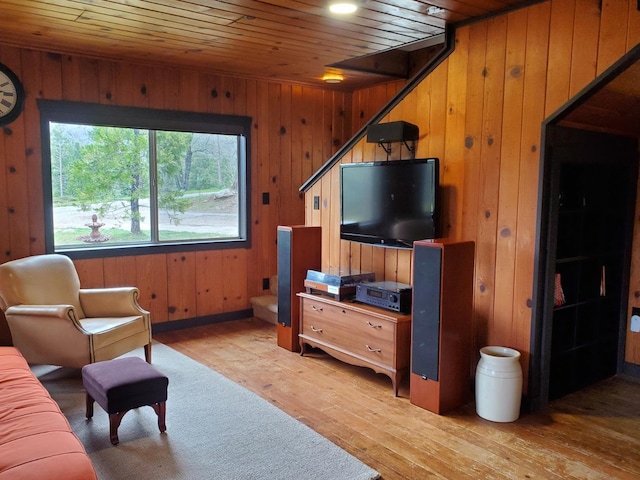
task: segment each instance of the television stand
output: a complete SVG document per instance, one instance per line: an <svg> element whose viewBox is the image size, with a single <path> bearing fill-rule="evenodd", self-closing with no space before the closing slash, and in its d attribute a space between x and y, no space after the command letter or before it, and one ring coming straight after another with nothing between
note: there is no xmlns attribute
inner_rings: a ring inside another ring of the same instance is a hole
<svg viewBox="0 0 640 480"><path fill-rule="evenodd" d="M300 298L300 332L299 336L301 355L305 355L307 346L319 348L335 358L349 364L370 368L391 378L394 396L398 396L398 385L409 369L411 332L411 315L393 312L373 306L346 301L339 301L328 297L303 292L297 294Z"/></svg>

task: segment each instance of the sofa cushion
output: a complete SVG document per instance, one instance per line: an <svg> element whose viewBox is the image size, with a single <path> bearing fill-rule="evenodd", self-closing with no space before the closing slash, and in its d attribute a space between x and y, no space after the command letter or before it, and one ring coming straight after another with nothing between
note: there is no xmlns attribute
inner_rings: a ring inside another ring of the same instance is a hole
<svg viewBox="0 0 640 480"><path fill-rule="evenodd" d="M17 349L10 347L0 347L0 480L46 478L52 480L64 479L69 480L89 479L96 480L96 474L82 444L72 431L69 423L43 386L31 372L27 363Z"/></svg>

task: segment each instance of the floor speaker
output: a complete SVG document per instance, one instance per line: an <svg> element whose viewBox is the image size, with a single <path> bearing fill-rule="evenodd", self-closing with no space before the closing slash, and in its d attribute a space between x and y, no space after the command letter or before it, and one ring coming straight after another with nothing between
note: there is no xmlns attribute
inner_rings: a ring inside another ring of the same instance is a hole
<svg viewBox="0 0 640 480"><path fill-rule="evenodd" d="M410 402L435 413L440 414L464 404L471 399L472 328L473 277L474 267L474 242L435 241L415 241L413 254L412 347L411 355Z"/></svg>
<svg viewBox="0 0 640 480"><path fill-rule="evenodd" d="M321 270L321 227L315 226L278 226L277 236L278 294L278 312L277 341L279 346L290 351L299 351L299 297L295 294L305 291L304 280L308 269Z"/></svg>

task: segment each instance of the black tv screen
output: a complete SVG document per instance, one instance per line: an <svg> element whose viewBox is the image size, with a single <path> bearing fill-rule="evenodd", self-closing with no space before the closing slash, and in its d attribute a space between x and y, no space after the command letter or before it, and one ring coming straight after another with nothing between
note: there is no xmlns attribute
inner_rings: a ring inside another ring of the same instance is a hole
<svg viewBox="0 0 640 480"><path fill-rule="evenodd" d="M341 214L340 235L341 239L383 246L412 248L414 240L439 238L439 162L437 158L344 164L340 168L341 193Z"/></svg>

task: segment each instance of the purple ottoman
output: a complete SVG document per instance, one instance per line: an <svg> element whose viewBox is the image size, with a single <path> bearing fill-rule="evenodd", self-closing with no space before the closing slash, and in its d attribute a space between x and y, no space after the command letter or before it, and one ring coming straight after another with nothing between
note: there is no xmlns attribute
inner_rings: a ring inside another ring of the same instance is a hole
<svg viewBox="0 0 640 480"><path fill-rule="evenodd" d="M158 416L158 425L161 433L166 430L165 419L168 378L142 359L137 357L126 357L85 365L82 369L82 378L84 387L86 391L86 418L91 419L93 415L93 404L95 400L109 415L111 444L115 445L119 443L117 431L123 417L129 410L147 405L152 407Z"/></svg>

